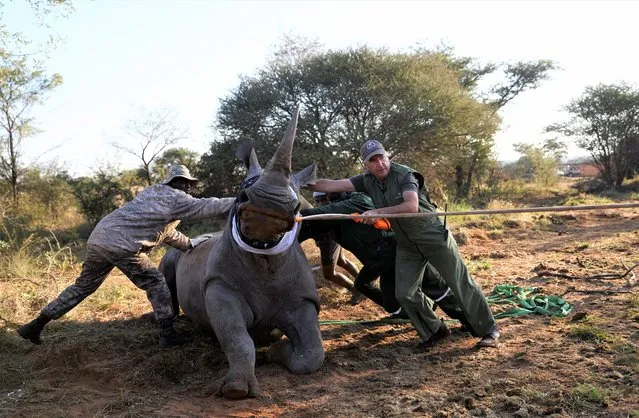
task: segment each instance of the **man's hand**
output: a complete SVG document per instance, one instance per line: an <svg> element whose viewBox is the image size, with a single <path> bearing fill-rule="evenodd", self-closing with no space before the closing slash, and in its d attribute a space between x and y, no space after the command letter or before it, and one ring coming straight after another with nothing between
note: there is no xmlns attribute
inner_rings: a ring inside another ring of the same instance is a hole
<svg viewBox="0 0 639 418"><path fill-rule="evenodd" d="M192 239L191 240L190 246L191 248L195 248L196 246L209 239L212 237L212 234L205 234Z"/></svg>
<svg viewBox="0 0 639 418"><path fill-rule="evenodd" d="M382 217L380 215L380 218L361 218L360 221L365 224L372 225ZM380 214L378 209L374 209L363 212L362 215L378 215Z"/></svg>

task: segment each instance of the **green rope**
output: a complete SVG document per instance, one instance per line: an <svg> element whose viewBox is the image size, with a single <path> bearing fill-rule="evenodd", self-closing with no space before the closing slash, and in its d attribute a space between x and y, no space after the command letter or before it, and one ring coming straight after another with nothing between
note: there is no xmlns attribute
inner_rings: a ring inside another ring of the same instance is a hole
<svg viewBox="0 0 639 418"><path fill-rule="evenodd" d="M539 314L548 316L565 317L572 311L573 307L562 298L558 296L547 296L538 293L539 288L528 288L512 285L497 285L491 294L486 297L489 304L504 305L511 305L511 308L494 315L495 319L520 316L532 314ZM319 320L320 325L337 325L360 324L374 325L383 324L403 324L411 322L406 319L399 319L383 318L374 320ZM453 322L457 320L449 320L449 322Z"/></svg>
<svg viewBox="0 0 639 418"><path fill-rule="evenodd" d="M548 316L566 317L572 311L573 307L562 298L558 296L549 296L538 294L539 288L528 288L512 285L497 285L491 294L487 296L488 302L492 304L505 305L511 305L511 308L494 315L496 319L510 317L514 317L536 313Z"/></svg>

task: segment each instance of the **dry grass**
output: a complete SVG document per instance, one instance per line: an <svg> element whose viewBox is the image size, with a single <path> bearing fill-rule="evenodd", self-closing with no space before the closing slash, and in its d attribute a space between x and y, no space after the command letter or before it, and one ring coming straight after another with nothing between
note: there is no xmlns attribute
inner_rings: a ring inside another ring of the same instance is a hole
<svg viewBox="0 0 639 418"><path fill-rule="evenodd" d="M580 277L609 272L624 272L624 266L638 262L636 248L639 244L639 210L624 210L618 217L583 214L573 218L539 218L503 219L486 229L466 224L453 226L467 235L469 242L460 249L486 294L499 283L514 283L527 287L541 287L546 294L560 294L573 289L565 296L580 316L556 319L534 316L499 320L504 339L499 349L475 351L473 338L456 330L450 339L426 353L415 350L416 334L409 324L353 324L321 326L328 360L313 375L292 375L279 366L265 362L264 349L258 350L256 371L263 393L258 399L228 401L216 396L219 379L226 373L226 359L213 337L194 328L188 320L180 318L175 326L195 340L190 345L161 351L157 346L158 331L146 314L151 310L144 293L115 271L99 290L61 320L46 326L43 346L30 345L15 334L16 326L34 317L40 308L75 278L80 264L64 261L64 250L54 247L46 254L31 253L28 248L10 262L3 258L0 285L0 416L129 417L168 416L209 417L226 416L251 417L380 416L393 417L416 416L573 417L616 417L639 416L639 301L637 294L587 294L578 290L632 290L624 280L572 280L538 277L531 269L543 265L546 269ZM347 304L350 296L319 278L318 283L322 304L321 319L380 319L384 312L368 300L354 307ZM311 240L302 244L311 265L319 264L319 254Z"/></svg>

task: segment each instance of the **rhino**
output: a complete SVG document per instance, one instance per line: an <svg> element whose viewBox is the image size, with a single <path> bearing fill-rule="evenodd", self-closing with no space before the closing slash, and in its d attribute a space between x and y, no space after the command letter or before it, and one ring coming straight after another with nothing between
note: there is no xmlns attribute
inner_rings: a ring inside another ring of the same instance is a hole
<svg viewBox="0 0 639 418"><path fill-rule="evenodd" d="M245 142L238 149L237 156L243 160L248 169L248 173L240 188L223 232L212 234L211 238L184 253L170 249L159 264L174 295L174 302L195 325L214 332L228 361L228 371L222 381L219 393L228 399L259 395L259 386L255 374L255 345L271 342L266 355L266 360L282 364L292 372L298 374L315 372L322 364L325 356L318 318L320 305L314 278L306 257L297 239L299 224L295 219L303 200L298 189L314 180L314 165L295 175L291 175L291 158L299 111L299 107L292 112L292 117L282 140L265 169L260 166L253 147Z"/></svg>

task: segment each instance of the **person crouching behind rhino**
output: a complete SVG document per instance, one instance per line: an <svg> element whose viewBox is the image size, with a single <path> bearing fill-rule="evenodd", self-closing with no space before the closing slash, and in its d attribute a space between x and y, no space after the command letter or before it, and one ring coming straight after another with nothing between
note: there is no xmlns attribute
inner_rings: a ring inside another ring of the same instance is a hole
<svg viewBox="0 0 639 418"><path fill-rule="evenodd" d="M164 182L146 188L131 201L109 214L96 225L87 242L87 253L80 276L55 299L43 308L39 316L16 330L19 335L35 344L42 344L40 334L47 323L64 315L97 290L114 267L118 268L139 288L145 291L154 311L154 315L161 330L159 344L163 348L183 344L188 341L174 330L173 323L177 312L173 311L170 292L165 279L161 272L153 266L148 253L163 242L184 252L202 242L197 239L192 240L175 229L181 220L193 220L228 215L234 203L234 198L194 198L188 194L198 181L184 165L177 165L169 168L169 176Z"/></svg>

